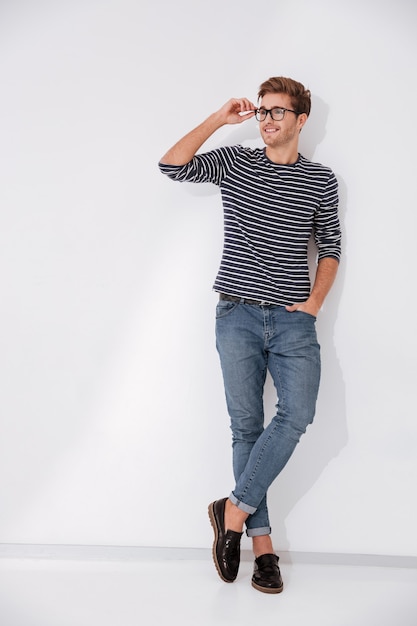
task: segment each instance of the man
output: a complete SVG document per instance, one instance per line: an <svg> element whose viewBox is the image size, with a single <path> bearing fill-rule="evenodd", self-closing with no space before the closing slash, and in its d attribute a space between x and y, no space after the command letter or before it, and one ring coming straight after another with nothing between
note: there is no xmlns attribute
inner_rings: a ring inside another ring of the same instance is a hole
<svg viewBox="0 0 417 626"><path fill-rule="evenodd" d="M252 586L264 593L279 593L283 587L277 556L274 552L267 506L267 490L284 467L308 425L313 421L320 377L320 351L314 322L335 279L341 252L337 181L330 168L306 159L298 151L299 135L310 113L311 94L301 83L285 77L273 77L260 85L257 108L248 98L231 99L172 147L160 160L160 170L174 180L200 183L210 182L220 186L224 212L224 249L214 288L220 294L216 312L216 343L220 358L233 440L233 468L236 483L229 497L218 500L209 505L209 515L214 531L213 558L220 577L227 582L235 581L239 569L241 536L245 524L247 534L252 540L255 561ZM226 124L243 123L256 116L265 148L247 148L239 145L219 148L202 154L197 153L206 140L217 130ZM264 427L263 394L266 374L269 369L278 395L277 412L268 426ZM318 263L312 289L310 283L308 261L308 242L313 232L318 252Z"/></svg>

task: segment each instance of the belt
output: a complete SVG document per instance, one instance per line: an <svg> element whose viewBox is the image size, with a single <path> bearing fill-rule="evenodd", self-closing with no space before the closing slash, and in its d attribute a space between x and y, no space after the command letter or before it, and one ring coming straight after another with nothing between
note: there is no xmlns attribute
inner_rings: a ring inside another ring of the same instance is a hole
<svg viewBox="0 0 417 626"><path fill-rule="evenodd" d="M219 299L222 300L234 302L243 304L261 306L270 306L273 304L267 301L259 300L249 299L222 293L219 294Z"/></svg>

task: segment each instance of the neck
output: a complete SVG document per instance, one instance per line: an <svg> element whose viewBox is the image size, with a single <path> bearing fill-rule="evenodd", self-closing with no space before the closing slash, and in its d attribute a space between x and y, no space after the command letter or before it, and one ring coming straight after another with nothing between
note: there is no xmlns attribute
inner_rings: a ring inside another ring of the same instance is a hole
<svg viewBox="0 0 417 626"><path fill-rule="evenodd" d="M290 164L294 164L298 159L298 146L291 147L287 146L288 147L273 148L267 145L265 153L269 160L277 164L281 164L285 165Z"/></svg>

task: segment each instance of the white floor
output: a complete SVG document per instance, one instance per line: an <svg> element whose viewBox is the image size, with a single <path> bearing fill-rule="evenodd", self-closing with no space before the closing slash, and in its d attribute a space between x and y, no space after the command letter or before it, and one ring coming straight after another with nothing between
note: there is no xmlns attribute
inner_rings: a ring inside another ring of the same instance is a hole
<svg viewBox="0 0 417 626"><path fill-rule="evenodd" d="M196 556L180 558L178 552L164 561L159 550L156 556L149 553L137 558L79 558L54 558L0 555L0 625L5 626L157 626L168 624L202 626L218 624L242 624L290 626L296 625L321 626L417 626L417 569L413 566L340 564L303 562L288 555L280 560L285 587L282 594L272 595L260 593L251 587L252 562L248 559L243 560L237 581L232 584L223 583L217 576L208 550Z"/></svg>

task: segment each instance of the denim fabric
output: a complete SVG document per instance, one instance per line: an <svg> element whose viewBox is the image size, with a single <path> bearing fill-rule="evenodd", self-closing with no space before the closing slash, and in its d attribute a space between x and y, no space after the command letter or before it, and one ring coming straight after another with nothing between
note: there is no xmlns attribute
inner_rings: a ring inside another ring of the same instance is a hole
<svg viewBox="0 0 417 626"><path fill-rule="evenodd" d="M308 425L313 421L320 379L320 348L316 337L315 317L301 311L289 312L284 307L273 305L252 305L220 300L216 312L216 343L222 368L227 406L231 422L233 454L233 468L236 484L230 496L231 501L244 511L250 514L246 522L248 536L265 535L271 532L267 503L267 490L286 464ZM264 427L264 386L268 369L273 380L278 398L276 414L268 425Z"/></svg>

